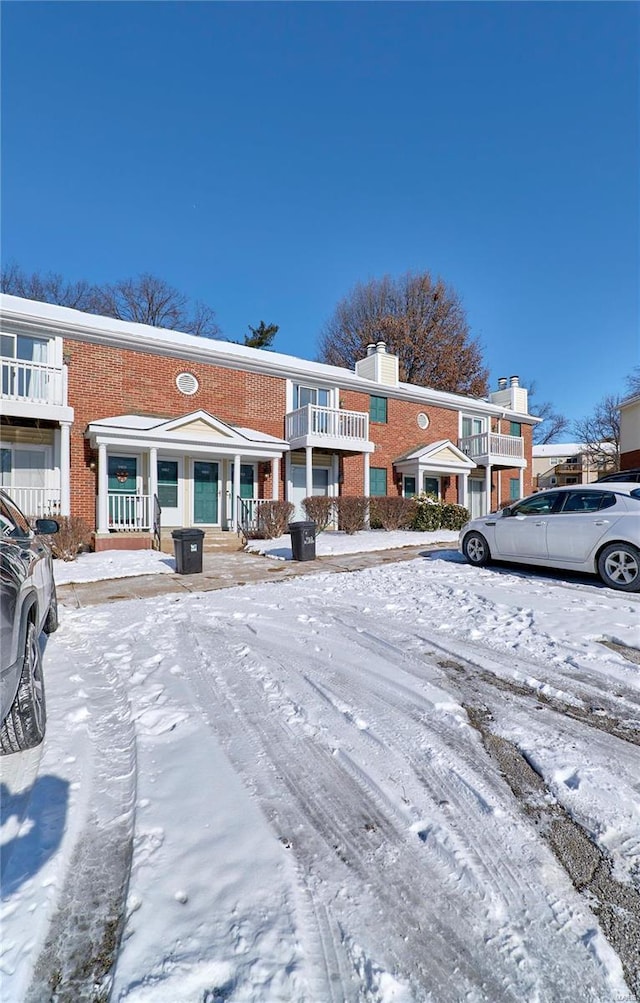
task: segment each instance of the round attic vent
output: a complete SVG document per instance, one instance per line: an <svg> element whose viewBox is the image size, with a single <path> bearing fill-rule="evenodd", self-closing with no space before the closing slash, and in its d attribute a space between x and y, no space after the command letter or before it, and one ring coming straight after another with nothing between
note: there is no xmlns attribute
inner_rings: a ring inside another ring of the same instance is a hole
<svg viewBox="0 0 640 1003"><path fill-rule="evenodd" d="M417 423L420 429L424 430L428 428L429 424L429 419L426 414L421 412L417 416Z"/></svg>
<svg viewBox="0 0 640 1003"><path fill-rule="evenodd" d="M196 393L199 387L198 379L193 374L186 372L182 372L176 378L176 385L178 390L185 395L192 395Z"/></svg>

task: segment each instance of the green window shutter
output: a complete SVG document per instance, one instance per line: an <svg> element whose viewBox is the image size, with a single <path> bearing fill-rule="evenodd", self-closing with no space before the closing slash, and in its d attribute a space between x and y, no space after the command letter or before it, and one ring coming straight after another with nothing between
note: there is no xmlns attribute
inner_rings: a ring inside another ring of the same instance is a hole
<svg viewBox="0 0 640 1003"><path fill-rule="evenodd" d="M372 395L370 398L370 418L372 422L387 423L387 398Z"/></svg>
<svg viewBox="0 0 640 1003"><path fill-rule="evenodd" d="M381 496L383 497L387 495L387 472L386 468L376 468L372 467L370 470L370 496Z"/></svg>
<svg viewBox="0 0 640 1003"><path fill-rule="evenodd" d="M520 497L520 483L519 478L510 478L510 501L518 500Z"/></svg>
<svg viewBox="0 0 640 1003"><path fill-rule="evenodd" d="M520 437L522 433L521 423L512 421L510 423L510 435Z"/></svg>

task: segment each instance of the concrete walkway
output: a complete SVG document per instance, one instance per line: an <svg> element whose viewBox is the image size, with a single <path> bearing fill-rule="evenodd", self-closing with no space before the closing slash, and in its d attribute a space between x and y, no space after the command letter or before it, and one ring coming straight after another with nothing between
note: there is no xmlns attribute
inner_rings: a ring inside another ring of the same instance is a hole
<svg viewBox="0 0 640 1003"><path fill-rule="evenodd" d="M154 597L163 594L208 591L261 582L274 581L307 574L351 572L388 563L411 560L444 549L452 549L454 545L450 544L411 546L398 549L319 557L313 561L301 562L275 560L244 551L203 555L203 573L191 575L158 574L103 580L94 582L59 585L57 591L60 604L71 608L75 608L129 599Z"/></svg>

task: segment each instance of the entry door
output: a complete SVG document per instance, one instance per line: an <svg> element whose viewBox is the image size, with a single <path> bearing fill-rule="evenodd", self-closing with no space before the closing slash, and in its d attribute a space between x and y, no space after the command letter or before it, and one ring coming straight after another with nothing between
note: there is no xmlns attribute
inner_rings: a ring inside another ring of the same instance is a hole
<svg viewBox="0 0 640 1003"><path fill-rule="evenodd" d="M470 513L472 519L481 517L484 513L483 509L484 491L484 482L476 478L469 478L467 483L468 485L468 505Z"/></svg>
<svg viewBox="0 0 640 1003"><path fill-rule="evenodd" d="M291 465L291 492L289 500L295 505L294 520L303 520L307 518L302 507L302 502L307 495L306 486L306 466ZM328 488L329 482L329 468L312 468L312 496L327 496L329 492Z"/></svg>
<svg viewBox="0 0 640 1003"><path fill-rule="evenodd" d="M219 523L218 510L219 480L218 462L194 461L194 524L215 524Z"/></svg>

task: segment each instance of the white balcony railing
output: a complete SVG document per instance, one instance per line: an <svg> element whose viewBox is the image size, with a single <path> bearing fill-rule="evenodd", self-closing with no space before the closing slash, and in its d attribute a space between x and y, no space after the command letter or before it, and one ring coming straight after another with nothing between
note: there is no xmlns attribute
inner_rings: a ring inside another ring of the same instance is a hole
<svg viewBox="0 0 640 1003"><path fill-rule="evenodd" d="M484 459L493 462L524 459L524 441L522 437L489 432L479 434L458 439L458 447L473 460Z"/></svg>
<svg viewBox="0 0 640 1003"><path fill-rule="evenodd" d="M369 432L369 418L368 413L308 405L287 414L285 418L286 439L290 441L310 436L331 439L343 439L345 443L357 440L367 441Z"/></svg>
<svg viewBox="0 0 640 1003"><path fill-rule="evenodd" d="M22 487L16 485L6 488L9 495L21 511L30 519L54 517L60 514L61 495L60 488Z"/></svg>
<svg viewBox="0 0 640 1003"><path fill-rule="evenodd" d="M67 366L58 367L45 364L23 361L12 358L0 357L0 390L2 398L9 400L17 400L45 404L67 406Z"/></svg>
<svg viewBox="0 0 640 1003"><path fill-rule="evenodd" d="M146 495L109 492L108 500L109 529L116 531L147 531L151 529L151 515L150 496Z"/></svg>

